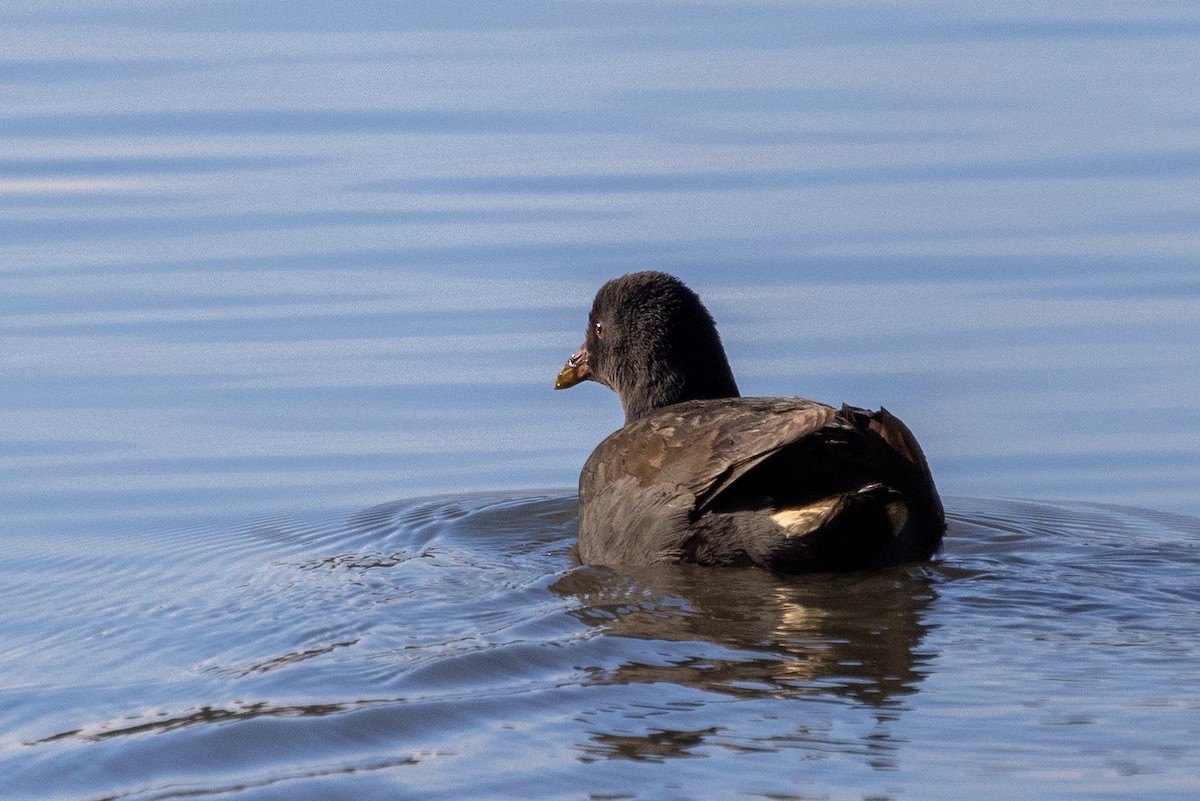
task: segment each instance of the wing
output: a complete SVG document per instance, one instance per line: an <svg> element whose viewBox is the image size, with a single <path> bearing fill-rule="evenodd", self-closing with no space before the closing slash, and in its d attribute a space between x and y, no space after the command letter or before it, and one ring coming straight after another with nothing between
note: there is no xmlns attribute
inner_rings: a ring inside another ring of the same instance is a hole
<svg viewBox="0 0 1200 801"><path fill-rule="evenodd" d="M773 454L834 422L838 412L828 406L801 398L732 398L686 402L665 408L631 423L603 440L588 459L579 478L580 516L579 556L586 563L612 563L616 561L638 565L683 558L695 519L720 493Z"/></svg>
<svg viewBox="0 0 1200 801"><path fill-rule="evenodd" d="M834 422L837 412L832 407L802 398L735 398L687 402L667 407L627 425L604 440L586 462L580 478L580 504L588 504L596 493L619 482L631 490L631 483L645 490L655 486L657 494L670 499L673 507L687 507L689 511L701 510L720 492L777 451Z"/></svg>
<svg viewBox="0 0 1200 801"><path fill-rule="evenodd" d="M640 564L685 560L716 564L759 563L776 569L782 562L774 556L799 543L807 555L818 538L806 536L817 530L863 565L878 555L879 564L929 556L936 550L945 526L941 506L921 450L907 428L885 410L876 412L844 406L840 410L803 398L737 398L688 402L667 407L627 425L604 440L588 459L580 476L580 559L589 564ZM864 541L866 528L886 535L881 543Z"/></svg>

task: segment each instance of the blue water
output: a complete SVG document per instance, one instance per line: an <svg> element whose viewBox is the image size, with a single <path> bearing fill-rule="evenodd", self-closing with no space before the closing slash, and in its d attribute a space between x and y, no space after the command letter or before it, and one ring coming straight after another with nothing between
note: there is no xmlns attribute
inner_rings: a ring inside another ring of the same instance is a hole
<svg viewBox="0 0 1200 801"><path fill-rule="evenodd" d="M0 11L0 611L0 796L17 799L314 798L1195 798L1200 792L1200 324L1200 11L1185 3L831 5L743 2L316 3L11 0ZM591 448L622 421L617 399L596 384L553 393L555 372L580 341L592 293L607 278L644 267L674 271L702 295L716 318L742 391L890 408L919 435L952 518L946 550L934 564L871 575L791 581L746 571L615 573L574 564L574 479Z"/></svg>

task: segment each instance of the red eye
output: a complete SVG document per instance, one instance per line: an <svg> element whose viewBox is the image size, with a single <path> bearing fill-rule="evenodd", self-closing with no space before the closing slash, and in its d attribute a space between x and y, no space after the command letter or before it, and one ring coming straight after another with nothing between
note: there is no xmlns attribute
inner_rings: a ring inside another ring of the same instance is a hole
<svg viewBox="0 0 1200 801"><path fill-rule="evenodd" d="M596 321L594 328L595 334L597 338L603 338L604 334L604 327L602 322Z"/></svg>

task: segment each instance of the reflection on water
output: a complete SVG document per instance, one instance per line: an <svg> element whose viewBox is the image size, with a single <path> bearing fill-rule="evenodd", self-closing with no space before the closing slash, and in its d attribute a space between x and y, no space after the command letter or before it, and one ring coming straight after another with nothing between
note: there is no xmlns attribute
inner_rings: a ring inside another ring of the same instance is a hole
<svg viewBox="0 0 1200 801"><path fill-rule="evenodd" d="M887 727L905 709L904 698L917 691L931 653L921 647L927 611L936 591L926 568L912 568L865 576L820 576L798 581L755 571L722 571L682 567L647 571L618 579L585 570L570 573L550 589L577 598L580 604L571 614L613 636L685 644L680 654L665 662L625 662L611 669L587 669L585 682L646 687L674 685L695 689L711 698L726 694L740 700L784 701L833 697L871 711L877 725L867 742L853 738L831 744L828 732L799 729L789 734L763 734L749 740L719 725L699 730L676 731L651 728L639 735L627 733L629 722L620 722L620 732L588 729L589 743L580 747L584 761L607 758L659 761L678 756L701 756L694 750L700 745L764 752L833 748L843 754L869 754L873 768L894 767L898 747ZM720 647L720 652L688 655L699 642Z"/></svg>
<svg viewBox="0 0 1200 801"><path fill-rule="evenodd" d="M346 711L346 706L329 704L298 707L271 706L264 702L255 702L227 709L206 707L175 717L161 715L159 719L122 725L106 722L98 724L92 729L80 729L62 732L23 745L36 746L68 738L80 738L84 740L97 741L107 738L159 733L200 726L264 717L289 717L326 715Z"/></svg>
<svg viewBox="0 0 1200 801"><path fill-rule="evenodd" d="M889 794L953 797L989 786L1049 798L1110 791L1114 781L1134 794L1162 797L1193 785L1198 753L1188 745L1196 718L1200 520L1119 507L952 500L946 552L933 563L862 574L799 577L677 566L622 572L579 566L572 557L577 505L569 494L511 494L396 502L344 517L291 519L115 539L107 555L83 551L49 569L7 572L0 583L7 615L35 625L11 625L3 670L24 662L26 681L5 689L3 769L12 798L59 797L166 798L214 794L257 799L270 786L305 797L415 793L425 797L559 797L565 782L598 795L634 795L679 781L689 797L832 795L848 785Z"/></svg>
<svg viewBox="0 0 1200 801"><path fill-rule="evenodd" d="M666 641L710 643L739 652L754 651L754 658L691 658L661 665L622 664L614 671L592 670L594 681L635 684L664 681L737 696L779 698L833 692L864 704L886 708L913 691L920 680L920 643L926 629L922 614L935 596L926 568L911 568L864 576L819 576L789 581L763 572L708 570L683 566L651 571L639 571L615 581L614 577L586 570L573 572L550 587L553 592L576 597L581 605L572 614L609 635Z"/></svg>

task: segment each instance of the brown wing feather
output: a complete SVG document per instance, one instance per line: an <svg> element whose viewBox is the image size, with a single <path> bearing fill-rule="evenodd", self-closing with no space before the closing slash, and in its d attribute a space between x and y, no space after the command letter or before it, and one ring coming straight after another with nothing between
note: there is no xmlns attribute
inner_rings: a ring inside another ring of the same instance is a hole
<svg viewBox="0 0 1200 801"><path fill-rule="evenodd" d="M612 434L598 446L585 465L580 478L580 499L587 504L593 491L626 476L633 477L642 488L655 484L673 488L680 497L687 496L701 509L723 490L776 451L832 423L838 413L832 407L802 398L735 398L715 403L711 401L695 401L670 406L638 420Z"/></svg>
<svg viewBox="0 0 1200 801"><path fill-rule="evenodd" d="M881 564L926 557L936 551L945 525L941 505L919 445L904 424L884 409L877 412L845 406L840 410L802 398L735 398L688 402L666 407L613 433L597 447L580 473L580 556L586 563L641 563L682 560L731 565L746 559L787 572L802 569ZM832 505L821 538L785 532L771 514L843 497L859 514L836 514ZM866 543L861 529L871 528L888 535L877 543ZM904 509L904 520L883 518ZM891 511L892 500L901 496L904 504ZM819 539L832 542L831 548L816 547ZM845 549L845 558L827 553Z"/></svg>
<svg viewBox="0 0 1200 801"><path fill-rule="evenodd" d="M622 428L604 440L590 456L580 475L580 556L586 563L608 563L618 553L622 562L644 564L659 561L676 561L684 557L693 523L704 507L748 472L781 449L823 428L836 418L836 411L828 406L800 398L735 398L687 402L666 407Z"/></svg>

